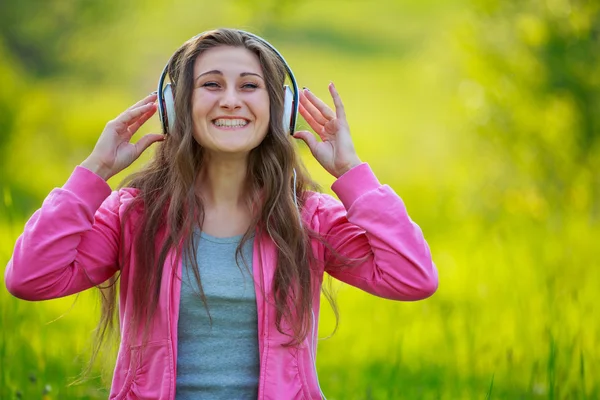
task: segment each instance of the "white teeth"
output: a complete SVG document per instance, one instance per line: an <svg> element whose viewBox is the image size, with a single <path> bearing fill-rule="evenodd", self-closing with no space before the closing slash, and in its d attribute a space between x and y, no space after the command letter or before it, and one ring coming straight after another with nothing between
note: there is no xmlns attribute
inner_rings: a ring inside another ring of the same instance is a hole
<svg viewBox="0 0 600 400"><path fill-rule="evenodd" d="M217 119L212 122L217 126L220 127L226 127L237 128L242 127L248 124L248 121L247 121L243 119Z"/></svg>

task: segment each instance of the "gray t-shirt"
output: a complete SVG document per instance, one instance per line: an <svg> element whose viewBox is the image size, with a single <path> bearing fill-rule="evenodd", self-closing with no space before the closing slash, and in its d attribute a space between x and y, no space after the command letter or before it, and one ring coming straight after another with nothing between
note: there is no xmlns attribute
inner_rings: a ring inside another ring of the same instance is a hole
<svg viewBox="0 0 600 400"><path fill-rule="evenodd" d="M206 310L198 294L198 289L192 269L185 261L182 268L182 280L178 329L178 356L177 361L176 400L189 399L256 399L258 391L259 367L256 296L252 275L253 238L245 243L243 251L247 266L240 260L239 268L235 259L235 251L242 237L218 238L196 231L197 257L202 285L212 319L211 327Z"/></svg>

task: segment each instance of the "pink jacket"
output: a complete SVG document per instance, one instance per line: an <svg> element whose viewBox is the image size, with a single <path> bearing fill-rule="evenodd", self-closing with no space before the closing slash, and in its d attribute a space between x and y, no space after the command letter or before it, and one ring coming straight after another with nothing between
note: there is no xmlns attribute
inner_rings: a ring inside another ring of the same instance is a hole
<svg viewBox="0 0 600 400"><path fill-rule="evenodd" d="M5 271L6 288L15 296L27 300L43 300L70 295L87 289L106 280L118 271L118 257L121 246L132 247L131 227L136 225L136 215L132 214L125 226L125 242L121 242L121 218L126 206L136 196L136 190L128 189L113 192L103 179L83 167L77 167L64 186L52 191L26 224L23 234L17 240L13 255ZM329 242L339 253L355 258L368 257L365 263L340 271L329 271L327 266L316 272L319 285L325 271L340 280L377 296L397 300L412 301L426 298L436 291L438 283L437 272L420 228L409 218L402 201L389 186L380 184L367 164L361 164L337 179L332 187L342 203L327 195L318 193L312 194L302 210L303 222L328 238ZM171 267L165 267L158 309L152 324L150 343L145 347L142 363L139 344L131 347L121 342L112 383L110 399L174 399L177 358L177 327L181 282ZM276 330L273 302L265 299L260 289L261 275L255 267L260 366L258 399L321 399L314 361L317 342L316 337L320 295L316 290L313 297L314 330L298 348L282 347L290 339ZM128 266L121 271L120 286L120 326L122 337L128 334L132 303L127 301L135 284L135 254L131 251ZM277 259L273 242L264 237L254 248L253 263L262 267L264 288L270 288ZM320 260L325 260L327 249L316 240L312 244L313 251ZM175 255L170 254L167 260L168 266ZM176 272L181 276L181 262Z"/></svg>

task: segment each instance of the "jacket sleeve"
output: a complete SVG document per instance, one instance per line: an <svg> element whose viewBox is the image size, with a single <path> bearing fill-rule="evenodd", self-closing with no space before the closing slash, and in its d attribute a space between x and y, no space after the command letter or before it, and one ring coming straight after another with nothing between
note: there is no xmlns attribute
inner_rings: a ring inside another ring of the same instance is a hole
<svg viewBox="0 0 600 400"><path fill-rule="evenodd" d="M321 200L318 208L320 233L332 249L326 251L325 271L335 278L375 295L389 299L409 301L424 299L432 295L438 288L438 275L427 244L419 227L411 220L401 199L389 186L380 184L368 165L364 163L353 168L337 179L331 187L338 196L342 203L329 196L321 195ZM361 261L342 266L336 258L332 256L334 252L343 257Z"/></svg>
<svg viewBox="0 0 600 400"><path fill-rule="evenodd" d="M118 269L118 253L120 237L119 204L119 192L111 193L111 189L103 179L85 168L78 166L62 188L56 188L47 196L42 205L27 222L23 232L17 240L14 251L5 271L5 283L9 292L19 298L27 300L43 300L67 296L100 284L112 276Z"/></svg>

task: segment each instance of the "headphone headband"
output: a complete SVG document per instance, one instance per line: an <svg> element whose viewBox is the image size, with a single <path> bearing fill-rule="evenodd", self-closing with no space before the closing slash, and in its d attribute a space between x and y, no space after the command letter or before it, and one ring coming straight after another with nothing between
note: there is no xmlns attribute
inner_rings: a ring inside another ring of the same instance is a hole
<svg viewBox="0 0 600 400"><path fill-rule="evenodd" d="M291 105L292 109L289 128L290 134L294 133L296 125L297 116L299 101L299 91L295 77L291 69L282 55L276 48L263 38L249 32L241 30L235 30L254 39L255 39L267 47L281 60L284 65L293 89L292 93L293 99ZM157 99L158 104L159 118L161 122L164 134L168 134L169 130L168 112L165 100L164 92L165 88L165 80L168 73L168 68L174 55L172 55L162 71L158 82ZM192 40L214 31L205 31L196 35L188 40ZM284 108L284 115L286 111Z"/></svg>

